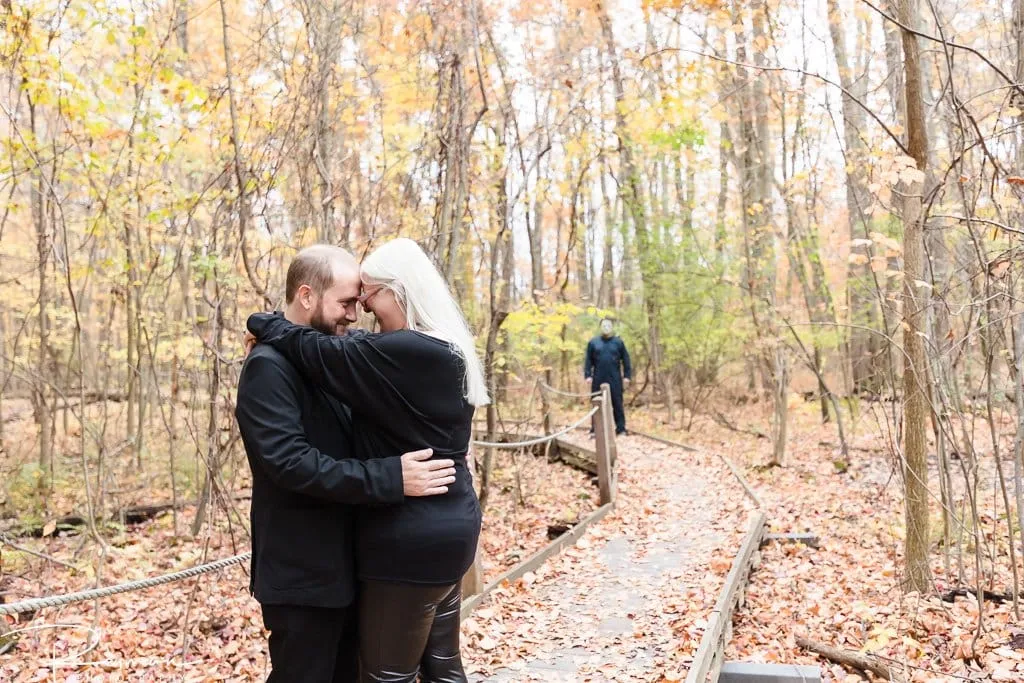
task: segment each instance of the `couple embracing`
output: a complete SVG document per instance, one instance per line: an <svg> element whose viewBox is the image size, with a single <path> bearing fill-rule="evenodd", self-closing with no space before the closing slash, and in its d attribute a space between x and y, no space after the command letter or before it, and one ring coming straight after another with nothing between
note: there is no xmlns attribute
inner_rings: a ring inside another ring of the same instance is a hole
<svg viewBox="0 0 1024 683"><path fill-rule="evenodd" d="M461 579L474 562L482 516L467 462L474 408L489 401L475 340L448 286L425 253L411 240L399 238L382 245L359 265L351 254L337 247L318 245L300 251L288 269L284 314L253 314L246 325L256 343L247 357L239 382L236 415L253 477L251 590L261 605L265 627L270 631L271 682L348 683L456 683L466 681L459 648ZM380 332L347 331L360 305L375 316Z"/></svg>

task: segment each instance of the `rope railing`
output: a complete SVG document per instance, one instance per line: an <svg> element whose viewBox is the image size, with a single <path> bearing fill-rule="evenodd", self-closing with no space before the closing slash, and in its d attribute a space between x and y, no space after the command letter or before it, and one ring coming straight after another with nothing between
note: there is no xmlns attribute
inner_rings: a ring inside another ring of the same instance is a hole
<svg viewBox="0 0 1024 683"><path fill-rule="evenodd" d="M0 616L12 616L17 614L104 598L123 593L150 588L198 576L250 560L252 555L251 551L242 554L168 574L78 592L32 599L6 604L0 604ZM526 441L508 443L500 442L472 441L475 446L502 449L517 449L549 442L572 431L594 416L601 409L599 405L594 407L576 422L555 433ZM0 542L16 547L20 550L37 554L33 551L14 545L6 535L0 535ZM584 394L577 397L589 397Z"/></svg>
<svg viewBox="0 0 1024 683"><path fill-rule="evenodd" d="M551 386L543 382L540 382L540 386L550 392L557 395L573 398L593 398L602 394L600 390L595 392L585 393L578 393L566 392Z"/></svg>
<svg viewBox="0 0 1024 683"><path fill-rule="evenodd" d="M510 449L517 449L549 442L574 430L595 415L598 411L600 407L595 406L587 414L571 425L558 432L548 435L524 441L507 443L503 442L472 441L474 445L487 448Z"/></svg>
<svg viewBox="0 0 1024 683"><path fill-rule="evenodd" d="M145 589L197 576L246 561L251 558L251 551L232 557L168 574L135 581L68 594L38 598L7 604L0 604L0 616L15 615L21 613L103 598L126 592Z"/></svg>

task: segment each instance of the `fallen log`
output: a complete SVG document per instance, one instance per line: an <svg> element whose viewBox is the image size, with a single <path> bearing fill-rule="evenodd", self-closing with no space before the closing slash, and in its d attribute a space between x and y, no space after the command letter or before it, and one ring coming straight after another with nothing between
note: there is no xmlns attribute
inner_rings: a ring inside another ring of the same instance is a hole
<svg viewBox="0 0 1024 683"><path fill-rule="evenodd" d="M798 635L795 639L797 645L803 649L822 656L835 663L863 672L869 672L889 681L903 681L902 675L895 671L886 663L870 655L850 650L840 649L819 641L815 641Z"/></svg>
<svg viewBox="0 0 1024 683"><path fill-rule="evenodd" d="M164 504L131 506L114 513L112 519L122 520L126 524L138 524L151 519L164 512L174 509L174 504L170 503ZM182 509L184 504L179 503L178 509Z"/></svg>
<svg viewBox="0 0 1024 683"><path fill-rule="evenodd" d="M738 426L733 423L723 414L719 410L711 411L711 418L719 424L734 432L749 435L761 439L769 439L769 436L761 430L753 429L748 429Z"/></svg>
<svg viewBox="0 0 1024 683"><path fill-rule="evenodd" d="M940 595L942 601L950 603L955 602L955 597L967 597L968 595L977 597L977 591L973 589L957 588L945 592ZM983 599L999 604L1013 600L1013 593L999 593L985 589L982 591Z"/></svg>
<svg viewBox="0 0 1024 683"><path fill-rule="evenodd" d="M108 517L108 521L130 525L136 525L151 519L162 513L173 509L174 505L170 503L165 504L129 506L116 511ZM87 525L87 520L83 516L71 514L57 519L52 522L55 526L53 531L70 530ZM28 528L9 530L10 535L40 538L46 535L47 523ZM177 509L183 509L186 505L180 502ZM97 522L103 521L97 518Z"/></svg>

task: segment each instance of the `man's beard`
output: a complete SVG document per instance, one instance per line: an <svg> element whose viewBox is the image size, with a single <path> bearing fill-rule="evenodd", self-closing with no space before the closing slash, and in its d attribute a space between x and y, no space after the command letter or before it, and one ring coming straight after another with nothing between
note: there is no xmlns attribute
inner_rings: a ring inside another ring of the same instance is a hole
<svg viewBox="0 0 1024 683"><path fill-rule="evenodd" d="M317 308L310 320L310 326L323 334L334 335L342 334L347 326L347 321L343 319L333 321L326 318L323 313L323 307L322 302Z"/></svg>

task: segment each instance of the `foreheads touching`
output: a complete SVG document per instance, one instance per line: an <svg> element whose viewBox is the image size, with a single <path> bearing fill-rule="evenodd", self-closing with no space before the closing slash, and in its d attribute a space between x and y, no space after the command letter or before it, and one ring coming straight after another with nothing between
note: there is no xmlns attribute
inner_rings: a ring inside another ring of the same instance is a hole
<svg viewBox="0 0 1024 683"><path fill-rule="evenodd" d="M327 334L334 334L356 320L361 283L358 263L350 253L339 247L328 245L313 245L300 251L293 260L287 272L285 298L287 306L286 317L298 324L307 324Z"/></svg>

